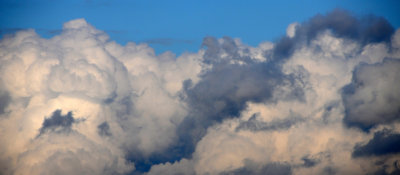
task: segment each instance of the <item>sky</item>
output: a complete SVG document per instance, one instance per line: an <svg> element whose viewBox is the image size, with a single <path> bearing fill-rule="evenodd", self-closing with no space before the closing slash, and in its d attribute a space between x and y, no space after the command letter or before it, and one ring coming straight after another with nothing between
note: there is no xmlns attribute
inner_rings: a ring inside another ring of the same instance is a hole
<svg viewBox="0 0 400 175"><path fill-rule="evenodd" d="M323 14L335 8L347 9L356 15L365 15L372 14L385 17L396 28L400 26L400 2L393 0L372 0L368 1L358 0L321 1L309 0L295 1L291 0L275 1L248 1L228 0L215 1L211 0L199 1L169 1L141 0L127 1L123 0L113 1L104 0L96 1L87 0L83 1L78 0L64 1L41 0L35 1L25 0L19 1L1 0L0 5L0 30L2 35L20 29L33 28L42 36L48 38L60 32L63 22L79 18L83 18L93 25L109 34L111 38L121 44L125 44L130 41L141 43L147 43L155 49L158 54L167 51L171 51L179 55L185 51L194 52L201 47L202 39L207 36L219 37L228 36L241 39L245 43L255 46L264 41L275 41L285 34L286 27L293 22L302 22L318 13Z"/></svg>
<svg viewBox="0 0 400 175"><path fill-rule="evenodd" d="M277 3L258 1L198 1L192 2L180 1L39 1L0 1L0 12L0 137L0 174L10 175L19 174L45 175L49 174L142 175L238 175L247 174L308 175L312 174L395 175L400 174L400 46L399 2L394 1L284 1Z"/></svg>

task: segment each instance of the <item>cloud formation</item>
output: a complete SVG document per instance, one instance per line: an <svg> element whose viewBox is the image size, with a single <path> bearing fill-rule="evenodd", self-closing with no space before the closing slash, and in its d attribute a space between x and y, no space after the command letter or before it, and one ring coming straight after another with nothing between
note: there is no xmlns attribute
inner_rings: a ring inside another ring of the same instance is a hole
<svg viewBox="0 0 400 175"><path fill-rule="evenodd" d="M54 111L50 118L48 118L44 119L42 126L39 131L40 131L40 134L44 134L44 133L49 131L54 132L69 131L72 125L72 124L76 122L72 115L72 112L68 112L66 115L62 115L61 112L61 110L58 110Z"/></svg>
<svg viewBox="0 0 400 175"><path fill-rule="evenodd" d="M352 126L357 126L364 129L368 129L376 125L398 121L400 118L400 92L397 90L400 85L400 60L392 59L386 59L382 61L384 62L371 65L363 64L357 67L354 71L352 83L344 87L343 96L346 113L344 120L347 125Z"/></svg>
<svg viewBox="0 0 400 175"><path fill-rule="evenodd" d="M185 53L178 57L169 52L158 55L146 44L127 43L124 47L110 40L106 33L95 28L82 19L65 22L61 33L49 39L44 39L31 30L23 30L4 37L0 42L0 153L0 174L204 174L395 174L399 172L400 153L398 149L400 129L400 71L400 30L395 30L385 19L371 15L359 18L343 10L335 10L325 15L318 15L302 23L294 23L288 26L287 34L274 43L266 42L254 47L243 44L239 39L206 37L203 41L203 45L197 53Z"/></svg>
<svg viewBox="0 0 400 175"><path fill-rule="evenodd" d="M376 155L376 156L392 154L400 152L400 148L398 146L400 143L400 134L396 133L391 133L387 130L383 130L375 133L373 139L370 140L367 144L363 145L356 145L355 149L352 155L355 157L372 156Z"/></svg>

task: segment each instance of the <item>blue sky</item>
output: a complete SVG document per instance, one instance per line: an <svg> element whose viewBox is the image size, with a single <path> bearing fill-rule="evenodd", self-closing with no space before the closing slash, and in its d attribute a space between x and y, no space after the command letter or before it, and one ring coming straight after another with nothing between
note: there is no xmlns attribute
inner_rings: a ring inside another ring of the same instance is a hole
<svg viewBox="0 0 400 175"><path fill-rule="evenodd" d="M168 50L172 51L178 55L186 51L195 52L201 45L202 39L206 36L212 36L217 37L228 36L241 39L245 43L254 46L263 41L274 41L284 34L286 27L293 22L301 22L319 13L323 14L335 8L340 8L348 10L357 15L373 14L384 17L397 29L400 25L400 1L390 0L373 0L369 1L357 0L353 1L345 0L332 1L294 0L266 1L206 0L198 1L158 1L154 0L112 1L105 0L99 1L79 1L75 0L65 1L56 1L46 0L34 1L22 0L18 1L10 0L0 0L0 26L1 34L10 33L20 29L33 28L41 35L45 37L50 37L60 31L64 22L78 18L84 18L98 29L106 31L110 35L112 40L116 40L119 44L124 44L129 41L140 43L145 42L154 48L158 54Z"/></svg>

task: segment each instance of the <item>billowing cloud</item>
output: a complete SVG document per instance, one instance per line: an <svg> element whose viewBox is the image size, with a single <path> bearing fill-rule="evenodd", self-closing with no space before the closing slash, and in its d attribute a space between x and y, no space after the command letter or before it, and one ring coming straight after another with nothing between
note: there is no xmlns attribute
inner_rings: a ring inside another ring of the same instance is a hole
<svg viewBox="0 0 400 175"><path fill-rule="evenodd" d="M354 72L352 83L344 87L343 94L344 103L346 110L346 114L344 120L347 125L352 126L357 126L364 129L368 129L376 125L384 123L391 123L400 120L400 93L397 88L400 87L400 60L392 59L386 59L381 63L370 65L363 64L356 68Z"/></svg>
<svg viewBox="0 0 400 175"><path fill-rule="evenodd" d="M204 45L208 48L204 54L204 64L211 67L207 71L200 75L201 80L194 85L189 81L184 91L185 96L184 99L187 102L190 109L189 114L180 125L179 130L181 140L183 140L185 146L195 146L198 141L203 137L208 127L216 123L222 122L225 119L239 117L240 112L246 108L246 102L273 102L272 95L275 88L285 85L289 86L294 89L289 89L292 98L302 98L302 92L294 84L293 76L288 75L284 75L275 65L268 62L261 62L255 58L248 54L241 55L239 46L233 39L226 37L218 41L216 38L205 38ZM186 148L185 149L191 150L194 148Z"/></svg>
<svg viewBox="0 0 400 175"><path fill-rule="evenodd" d="M388 155L392 154L396 154L400 153L400 149L398 146L400 143L400 134L396 133L391 133L387 130L383 130L375 133L373 139L370 140L367 144L363 145L356 145L355 149L353 153L353 157L374 156Z"/></svg>
<svg viewBox="0 0 400 175"><path fill-rule="evenodd" d="M288 36L284 37L279 41L276 44L274 51L274 55L276 58L281 57L286 57L293 53L297 49L305 44L307 44L318 36L323 32L330 31L334 37L350 39L359 43L357 44L365 45L371 43L378 43L384 41L389 42L394 31L393 27L383 18L371 15L358 19L352 16L349 12L340 9L336 9L326 15L319 14L300 25L295 25L291 24L288 29ZM294 27L297 29L293 32Z"/></svg>
<svg viewBox="0 0 400 175"><path fill-rule="evenodd" d="M396 31L385 19L371 15L359 18L343 10L335 10L325 15L318 15L302 23L294 23L288 26L287 34L275 43L265 42L255 47L245 45L239 39L206 37L198 53L185 53L178 57L169 52L158 55L146 44L127 43L124 47L110 40L106 33L95 28L82 19L65 22L61 33L49 39L40 38L34 30L23 30L4 37L0 42L0 163L0 173L5 174L246 174L394 174L400 171L399 165L400 159L398 148L400 128L399 114L400 102L400 30Z"/></svg>
<svg viewBox="0 0 400 175"><path fill-rule="evenodd" d="M126 158L131 154L137 155L136 160L164 150L175 140L175 129L186 114L185 104L178 99L183 80L190 79L194 82L198 81L197 75L201 70L199 63L201 53L187 54L175 59L171 53L156 56L153 50L146 45L137 45L132 43L122 46L110 40L105 33L96 29L81 18L65 23L61 34L49 39L40 38L33 30L20 31L1 40L1 90L1 135L0 158L2 163L1 170L5 174L16 174L30 172L32 174L125 174L135 170L134 162Z"/></svg>

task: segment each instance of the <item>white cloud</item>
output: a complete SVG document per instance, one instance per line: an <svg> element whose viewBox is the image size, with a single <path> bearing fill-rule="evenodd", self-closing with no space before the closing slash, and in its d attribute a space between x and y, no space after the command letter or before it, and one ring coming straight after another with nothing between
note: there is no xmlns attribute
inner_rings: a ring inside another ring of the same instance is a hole
<svg viewBox="0 0 400 175"><path fill-rule="evenodd" d="M3 143L0 147L0 154L1 162L9 162L6 172L38 174L54 173L69 174L107 174L113 172L125 173L133 170L133 165L125 163L126 151L136 151L141 152L145 155L161 151L175 140L175 129L186 114L185 105L180 101L178 96L184 80L189 79L197 81L197 75L201 70L200 61L202 52L183 55L176 59L172 56L167 54L156 56L152 48L142 44L138 45L130 43L125 46L121 46L109 40L107 34L94 28L81 18L65 23L61 34L49 39L42 39L32 30L18 32L13 36L7 37L2 40L0 49L1 57L0 78L4 85L3 91L7 92L12 98L0 120L1 132L0 137ZM53 134L37 137L45 117L49 117L57 109L67 112L71 110L74 118L83 120L72 126L73 133L68 134ZM98 135L98 126L104 122L108 123L111 135L106 137ZM90 162L95 159L99 162Z"/></svg>
<svg viewBox="0 0 400 175"><path fill-rule="evenodd" d="M380 158L362 159L354 159L352 155L355 145L367 142L372 138L375 131L382 130L382 127L374 129L372 133L365 133L359 130L342 125L345 114L341 93L343 87L352 81L354 68L361 64L370 64L381 63L385 57L391 54L384 43L361 46L355 41L334 37L329 31L321 34L308 45L298 48L284 64L283 69L286 74L295 74L296 80L302 83L305 97L304 101L285 100L285 86L276 89L274 97L277 103L248 103L246 110L242 111L240 118L232 119L226 119L223 123L215 125L207 130L207 133L196 146L192 161L196 174L215 174L237 170L249 166L245 163L249 161L264 165L276 162L288 163L292 168L294 174L322 174L326 173L349 174L363 174L380 170L381 166L374 164ZM377 92L390 92L393 100L398 99L394 89L386 90L380 86L388 88L399 88L395 80L385 80L397 74L393 67L400 68L395 64L386 63L389 68L385 68L385 76L380 73L383 69L375 69L375 66L371 66L371 74L362 74L372 81L383 81L370 86L364 83L368 88L372 88ZM255 115L256 122L264 122L273 124L274 121L285 119L290 120L296 117L303 118L287 128L268 130L237 130L240 123L248 120ZM389 157L385 165L396 161L396 155ZM397 125L387 125L383 126L399 132ZM390 165L386 171L391 172L396 170ZM362 98L366 98L370 95L354 94ZM389 110L376 106L369 109L379 108L385 111ZM179 167L176 162L172 167ZM399 59L400 55L394 55ZM368 92L368 94L377 94Z"/></svg>
<svg viewBox="0 0 400 175"><path fill-rule="evenodd" d="M286 35L291 38L293 38L295 36L296 28L296 27L300 24L296 22L294 23L289 24L289 25L286 30Z"/></svg>
<svg viewBox="0 0 400 175"><path fill-rule="evenodd" d="M95 28L81 18L64 24L62 33L49 39L40 38L33 30L21 31L0 40L0 141L0 171L6 174L126 174L147 163L151 168L147 174L210 174L244 172L281 171L296 174L366 174L384 169L388 173L398 171L392 166L384 167L374 163L381 160L386 166L398 161L398 153L384 157L354 158L352 154L356 145L368 143L376 133L385 130L400 133L399 122L376 122L376 113L397 112L399 93L398 75L399 65L400 33L398 29L389 41L364 43L369 39L353 37L332 30L308 28L315 23L289 24L286 38L280 43L265 42L256 47L247 46L238 39L207 37L204 42L206 49L201 49L196 53L186 53L176 58L170 51L157 56L153 49L145 44L128 43L124 47L111 40L107 34ZM355 118L373 123L374 127L368 132L344 124L344 119L348 118L349 104L357 105L349 112L365 114L366 118ZM73 122L66 125L57 117L51 125L62 129L40 132L45 120L51 118L55 110L62 110L61 117L72 111ZM342 88L352 84L358 85L350 95ZM308 30L316 32L309 36L296 36L298 30L306 34ZM180 153L185 151L192 148L195 152ZM183 154L169 157L176 152ZM357 106L360 100L366 102Z"/></svg>

